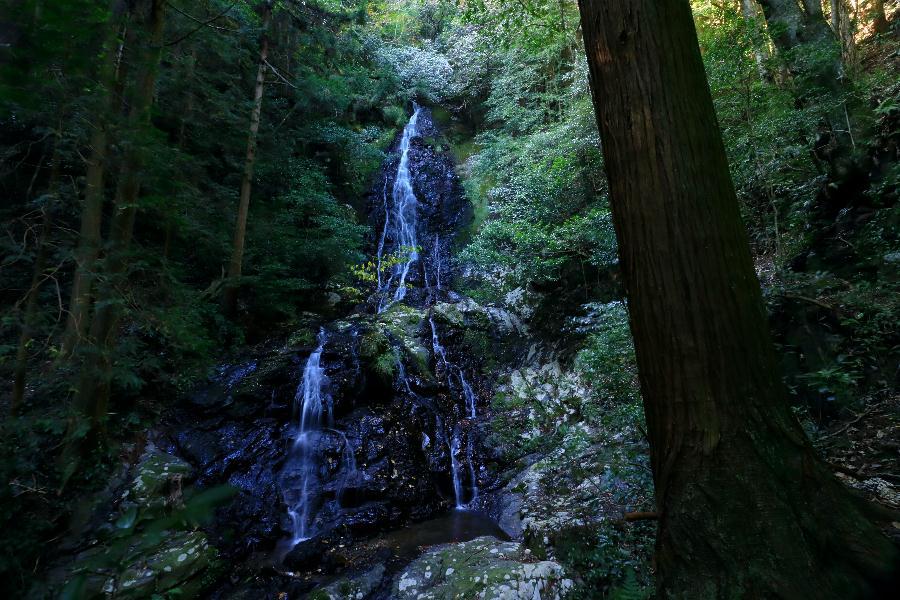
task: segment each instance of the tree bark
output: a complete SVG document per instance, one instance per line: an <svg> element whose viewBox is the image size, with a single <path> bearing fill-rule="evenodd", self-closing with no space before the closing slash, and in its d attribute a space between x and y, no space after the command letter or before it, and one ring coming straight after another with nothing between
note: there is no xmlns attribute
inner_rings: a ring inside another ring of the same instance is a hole
<svg viewBox="0 0 900 600"><path fill-rule="evenodd" d="M755 0L741 0L741 8L744 19L750 26L753 32L753 50L758 72L760 76L763 80L771 80L768 68L770 57L768 45L760 40L759 32L764 21L761 17L761 9Z"/></svg>
<svg viewBox="0 0 900 600"><path fill-rule="evenodd" d="M254 91L254 101L251 115L244 169L240 192L240 196L233 241L233 247L222 298L222 310L227 315L235 315L237 307L237 297L242 269L246 230L256 155L257 139L259 129L269 45L268 32L272 8L271 1L262 2L262 35L260 43L259 63Z"/></svg>
<svg viewBox="0 0 900 600"><path fill-rule="evenodd" d="M884 7L884 0L873 0L871 9L873 14L873 29L876 34L883 34L888 32L889 26Z"/></svg>
<svg viewBox="0 0 900 600"><path fill-rule="evenodd" d="M113 0L111 9L110 38L106 44L98 77L102 98L90 141L90 154L87 167L79 236L75 254L75 269L70 297L66 327L61 344L60 358L68 358L84 337L89 323L93 284L102 242L103 207L105 194L105 181L108 152L110 116L115 104L113 90L116 84L120 52L118 39L122 18L117 13L118 0Z"/></svg>
<svg viewBox="0 0 900 600"><path fill-rule="evenodd" d="M656 552L660 598L855 598L873 590L870 578L888 577L897 553L889 541L862 515L857 502L818 459L788 405L778 370L764 309L700 54L688 0L582 0L580 6L595 109L602 142L647 422L659 522Z"/></svg>
<svg viewBox="0 0 900 600"><path fill-rule="evenodd" d="M128 125L133 141L127 145L117 188L116 199L109 236L108 251L103 272L103 287L98 292L97 302L88 335L92 348L82 367L77 392L77 403L81 414L90 419L90 433L104 434L109 397L113 347L118 323L121 313L121 299L117 297L117 287L128 266L128 256L137 212L141 178L145 150L137 139L150 122L150 114L161 53L166 0L147 0L144 5L146 34L143 41L141 70L132 94Z"/></svg>
<svg viewBox="0 0 900 600"><path fill-rule="evenodd" d="M854 35L855 33L855 20L852 15L848 0L830 0L831 14L831 26L840 41L841 45L843 60L845 64L851 65L855 63L856 48Z"/></svg>

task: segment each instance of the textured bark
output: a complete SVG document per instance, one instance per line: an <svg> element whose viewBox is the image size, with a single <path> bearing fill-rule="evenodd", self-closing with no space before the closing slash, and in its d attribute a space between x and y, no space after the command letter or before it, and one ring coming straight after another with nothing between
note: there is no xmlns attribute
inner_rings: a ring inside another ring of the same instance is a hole
<svg viewBox="0 0 900 600"><path fill-rule="evenodd" d="M113 89L116 84L116 67L119 55L117 35L122 21L115 8L119 1L114 0L110 31L111 35L104 48L104 55L98 79L105 96L95 120L90 142L90 153L87 167L78 243L75 252L75 266L69 304L67 322L61 345L60 358L69 357L85 335L89 323L92 292L95 277L96 263L102 246L102 227L106 169L108 153L108 131L111 111L115 108Z"/></svg>
<svg viewBox="0 0 900 600"><path fill-rule="evenodd" d="M765 80L771 79L768 69L768 63L771 57L768 46L760 41L758 33L760 26L764 22L761 9L756 0L741 0L741 7L743 16L753 29L754 35L754 46L753 50L758 72L761 78Z"/></svg>
<svg viewBox="0 0 900 600"><path fill-rule="evenodd" d="M876 34L883 34L888 32L889 26L884 7L884 0L873 0L872 3L871 9L873 16L873 29Z"/></svg>
<svg viewBox="0 0 900 600"><path fill-rule="evenodd" d="M103 287L97 293L97 304L88 334L92 349L83 364L77 390L78 406L82 414L90 419L90 430L94 433L104 433L108 403L112 354L121 308L116 288L127 269L129 252L138 207L141 173L144 161L144 151L140 143L134 142L127 145L117 187L116 198L109 236L108 251L103 271ZM166 0L147 0L144 4L145 35L142 41L140 72L131 95L128 125L131 135L136 137L148 126L161 52Z"/></svg>
<svg viewBox="0 0 900 600"><path fill-rule="evenodd" d="M854 35L855 31L855 20L852 15L848 0L830 0L831 20L831 26L840 41L843 59L846 64L853 64L855 61L855 56L856 52Z"/></svg>
<svg viewBox="0 0 900 600"><path fill-rule="evenodd" d="M789 408L778 372L764 308L707 83L687 0L582 0L580 7L594 103L600 130L647 421L659 521L656 560L660 598L854 598L871 591L871 578L888 577L896 550L861 513L856 499L839 483L817 457Z"/></svg>
<svg viewBox="0 0 900 600"><path fill-rule="evenodd" d="M232 252L222 299L222 309L225 314L232 315L236 312L239 282L242 272L242 266L249 206L256 155L257 139L260 121L269 44L268 29L271 17L271 2L265 1L262 5L262 34L257 75L254 91L254 100L251 116L244 169L234 235Z"/></svg>

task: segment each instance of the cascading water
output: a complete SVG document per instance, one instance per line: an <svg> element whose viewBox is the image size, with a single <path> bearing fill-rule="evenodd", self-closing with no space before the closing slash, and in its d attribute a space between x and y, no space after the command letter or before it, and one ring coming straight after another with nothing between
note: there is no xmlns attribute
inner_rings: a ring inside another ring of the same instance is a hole
<svg viewBox="0 0 900 600"><path fill-rule="evenodd" d="M454 429L451 437L450 448L449 447L451 466L451 473L455 495L456 509L465 509L466 505L463 501L463 494L464 492L460 475L459 463L457 455L460 450L460 429L458 424Z"/></svg>
<svg viewBox="0 0 900 600"><path fill-rule="evenodd" d="M404 299L407 291L406 281L412 265L418 260L417 207L418 203L412 185L409 158L410 141L417 135L417 125L421 108L414 103L414 112L404 129L399 146L400 158L392 189L392 205L388 207L386 189L384 195L385 222L377 253L378 270L379 313L387 307L385 298L392 298L392 302L398 302ZM385 250L385 243L388 238L392 239L395 253L406 254L406 259L390 269L390 275L383 283L380 272ZM397 278L397 289L391 294L392 283Z"/></svg>
<svg viewBox="0 0 900 600"><path fill-rule="evenodd" d="M283 475L282 488L292 526L292 537L287 546L287 551L301 541L309 539L311 531L312 508L316 501L318 461L317 448L323 424L323 416L330 415L330 398L327 392L328 378L321 363L321 359L327 339L327 334L323 329L318 336L318 346L310 355L305 365L300 384L295 395L295 404L298 413L298 427L295 434L290 459Z"/></svg>
<svg viewBox="0 0 900 600"><path fill-rule="evenodd" d="M466 452L470 475L472 495L468 503L463 503L463 487L457 454L460 450L460 432L459 423L454 428L449 447L451 466L451 472L457 509L466 509L477 498L478 492L477 480L474 467L474 443L473 436L469 436ZM432 346L435 359L443 364L448 382L452 369L456 372L465 401L467 416L472 419L476 418L476 398L474 392L465 377L463 369L454 365L448 360L445 349L440 341L433 317L429 317L429 322L432 334Z"/></svg>
<svg viewBox="0 0 900 600"><path fill-rule="evenodd" d="M337 496L340 501L343 497L344 491L347 487L348 482L358 475L357 465L353 449L345 433L341 431L334 430L340 437L342 441L342 451L341 460L344 474L339 487Z"/></svg>
<svg viewBox="0 0 900 600"><path fill-rule="evenodd" d="M462 368L452 364L448 361L445 348L440 344L436 326L432 317L428 317L432 333L432 345L435 358L439 358L447 371L448 380L450 375L449 370L454 370L460 382L460 388L466 401L466 411L469 418L476 418L476 397L473 390L467 380L464 372Z"/></svg>

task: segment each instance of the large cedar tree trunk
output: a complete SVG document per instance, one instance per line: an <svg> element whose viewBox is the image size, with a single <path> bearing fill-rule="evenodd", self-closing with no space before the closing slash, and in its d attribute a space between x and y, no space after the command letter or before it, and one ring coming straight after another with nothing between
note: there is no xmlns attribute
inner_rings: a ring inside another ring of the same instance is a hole
<svg viewBox="0 0 900 600"><path fill-rule="evenodd" d="M895 556L894 546L861 514L860 501L846 490L819 460L789 408L778 371L762 299L712 103L687 0L582 0L580 7L592 89L610 188L610 197L630 312L647 422L659 520L656 557L661 598L855 598L870 590L868 582L888 576Z"/></svg>
<svg viewBox="0 0 900 600"><path fill-rule="evenodd" d="M232 315L236 312L239 281L241 275L253 174L256 156L257 138L260 122L269 44L268 29L271 16L271 2L266 1L261 4L262 14L262 34L257 75L254 91L254 100L251 116L244 169L241 186L238 210L233 241L233 247L222 298L222 309L225 314Z"/></svg>

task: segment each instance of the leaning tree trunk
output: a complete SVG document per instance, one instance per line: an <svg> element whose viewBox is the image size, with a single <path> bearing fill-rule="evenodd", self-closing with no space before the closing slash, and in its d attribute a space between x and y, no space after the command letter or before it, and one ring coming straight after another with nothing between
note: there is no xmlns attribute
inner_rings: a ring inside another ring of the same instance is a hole
<svg viewBox="0 0 900 600"><path fill-rule="evenodd" d="M96 306L88 334L91 349L83 364L77 390L77 405L82 415L90 420L90 432L95 435L104 433L109 397L113 349L118 322L121 315L121 299L117 298L119 285L128 265L128 256L135 222L145 150L137 140L150 122L150 112L161 53L166 0L147 0L146 11L141 70L132 95L128 123L133 142L127 145L119 178L113 215L109 234L108 253L103 274L103 287L98 292Z"/></svg>
<svg viewBox="0 0 900 600"><path fill-rule="evenodd" d="M870 589L867 578L887 575L895 555L894 548L862 514L857 502L819 460L789 408L779 375L766 317L697 42L688 0L582 0L580 6L592 90L609 183L611 204L627 292L647 422L659 522L656 553L660 598L853 598Z"/></svg>
<svg viewBox="0 0 900 600"><path fill-rule="evenodd" d="M254 100L251 116L244 169L240 192L240 197L233 241L233 247L222 298L222 309L225 314L232 315L236 312L239 281L241 275L253 174L256 156L257 138L259 128L269 45L268 28L271 16L271 2L265 1L262 5L262 34L257 75L254 91Z"/></svg>

